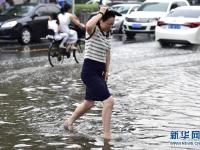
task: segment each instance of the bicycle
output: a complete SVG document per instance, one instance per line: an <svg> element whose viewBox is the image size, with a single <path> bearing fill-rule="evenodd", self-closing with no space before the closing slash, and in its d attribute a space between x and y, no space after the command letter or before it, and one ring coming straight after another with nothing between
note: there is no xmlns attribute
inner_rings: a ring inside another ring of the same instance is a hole
<svg viewBox="0 0 200 150"><path fill-rule="evenodd" d="M56 40L54 37L55 34L53 30L49 29L48 34L46 38L51 41L48 49L48 60L51 66L53 67L63 63L65 56L68 60L71 56L72 55L76 63L79 63L83 56L84 48L85 41L83 37L84 37L84 34L79 31L78 34L78 42L77 40L76 45L78 49L72 49L69 43L65 45L66 49L64 48L59 48L59 46L62 40Z"/></svg>

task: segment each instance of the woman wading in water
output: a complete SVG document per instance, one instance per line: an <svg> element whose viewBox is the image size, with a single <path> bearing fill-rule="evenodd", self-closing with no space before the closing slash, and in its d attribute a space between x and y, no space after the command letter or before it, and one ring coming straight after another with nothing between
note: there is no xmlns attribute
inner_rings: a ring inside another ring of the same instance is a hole
<svg viewBox="0 0 200 150"><path fill-rule="evenodd" d="M113 106L114 104L113 99L108 89L106 82L108 78L109 67L110 63L110 48L111 50L110 41L110 30L114 24L115 16L119 16L122 15L112 10L108 10L108 6L101 6L99 12L89 20L86 24L86 35L85 52L84 61L81 74L81 78L83 82L86 86L86 90L85 99L75 110L72 114L64 123L64 128L67 130L73 130L73 122L81 116L93 106L95 101L101 101L103 104L102 115L103 131L103 135L105 139L111 139L110 126L111 117L112 113Z"/></svg>

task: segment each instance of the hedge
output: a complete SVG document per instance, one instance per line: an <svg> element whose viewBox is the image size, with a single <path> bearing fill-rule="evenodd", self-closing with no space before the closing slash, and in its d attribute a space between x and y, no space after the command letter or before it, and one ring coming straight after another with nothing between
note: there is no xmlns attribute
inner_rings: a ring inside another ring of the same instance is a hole
<svg viewBox="0 0 200 150"><path fill-rule="evenodd" d="M96 3L94 4L75 4L75 13L78 17L80 14L81 10L85 10L94 12L98 10L98 4Z"/></svg>

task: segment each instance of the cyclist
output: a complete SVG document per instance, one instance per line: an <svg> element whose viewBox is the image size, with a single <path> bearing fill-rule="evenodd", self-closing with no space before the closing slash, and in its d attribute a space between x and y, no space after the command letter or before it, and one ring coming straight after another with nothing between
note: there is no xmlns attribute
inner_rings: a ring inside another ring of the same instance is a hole
<svg viewBox="0 0 200 150"><path fill-rule="evenodd" d="M66 3L61 9L61 13L58 16L58 17L60 24L60 31L64 33L67 33L69 36L67 42L68 44L72 44L71 49L77 49L77 47L75 45L78 39L77 33L76 31L69 28L69 26L71 22L73 23L82 29L85 29L85 25L81 23L80 22L78 18L71 13L71 5L70 5Z"/></svg>
<svg viewBox="0 0 200 150"><path fill-rule="evenodd" d="M65 48L64 45L67 41L68 39L68 34L66 33L61 33L60 30L60 23L58 17L56 13L54 13L49 17L48 24L48 29L49 29L53 30L54 34L55 41L56 40L62 40L62 41L59 46L61 48Z"/></svg>

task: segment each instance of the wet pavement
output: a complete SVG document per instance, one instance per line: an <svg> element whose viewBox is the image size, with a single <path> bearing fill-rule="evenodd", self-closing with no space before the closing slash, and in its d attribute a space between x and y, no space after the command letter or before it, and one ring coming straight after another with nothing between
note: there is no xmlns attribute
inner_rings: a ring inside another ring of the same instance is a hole
<svg viewBox="0 0 200 150"><path fill-rule="evenodd" d="M200 50L199 46L191 47L178 46L174 48L162 48L151 38L145 35L138 37L134 40L122 42L118 39L114 38L112 42L112 54L111 73L108 83L111 92L115 100L111 126L112 126L113 139L109 142L105 142L102 138L101 114L102 104L98 103L85 115L75 122L75 131L71 133L63 130L63 120L65 116L69 116L79 103L80 104L84 96L84 87L80 79L81 64L76 64L74 60L70 60L58 67L50 67L47 57L47 51L0 51L0 149L8 150L13 149L49 150L78 149L107 150L111 149L122 150L165 150L174 149L178 150L189 149L200 149L200 144L192 145L174 145L170 138L172 131L200 131L200 79ZM200 143L198 138L195 143ZM190 137L184 141L191 140Z"/></svg>
<svg viewBox="0 0 200 150"><path fill-rule="evenodd" d="M28 51L41 51L46 50L46 49L48 46L49 45L49 41L45 39L41 39L40 41L33 43L32 43L28 45L23 45L19 44L17 40L0 40L0 52L10 52L25 51L23 52Z"/></svg>

